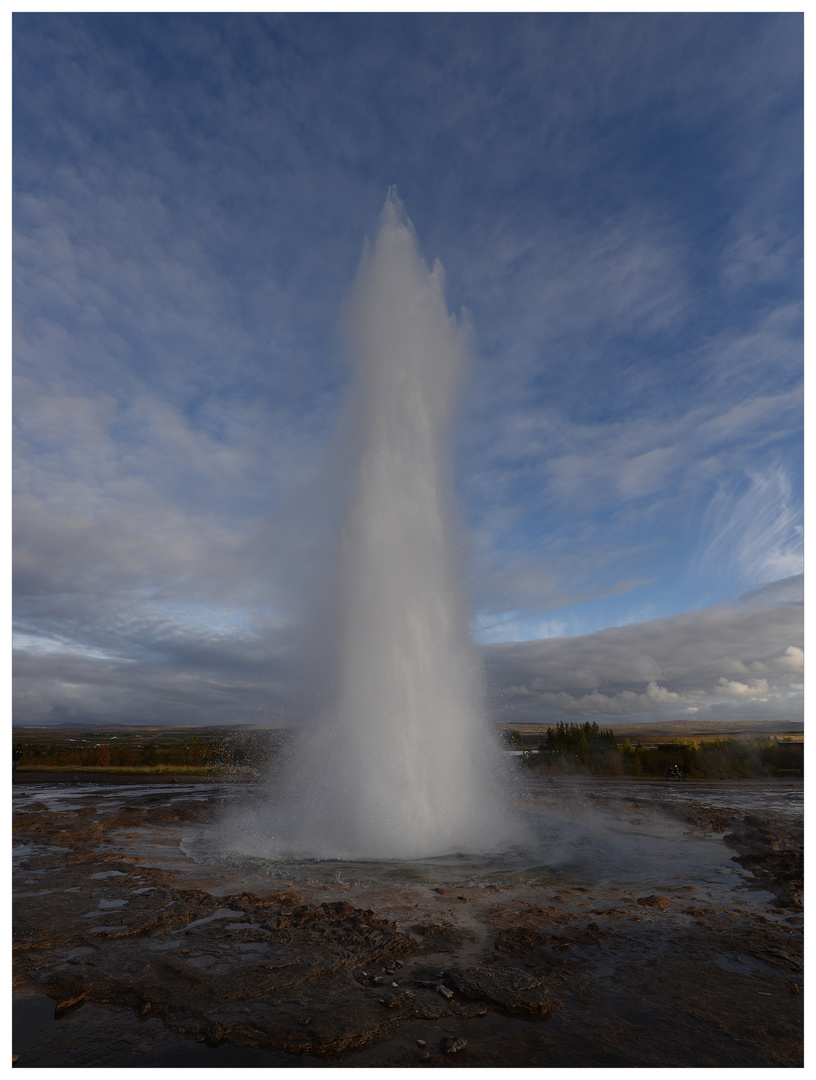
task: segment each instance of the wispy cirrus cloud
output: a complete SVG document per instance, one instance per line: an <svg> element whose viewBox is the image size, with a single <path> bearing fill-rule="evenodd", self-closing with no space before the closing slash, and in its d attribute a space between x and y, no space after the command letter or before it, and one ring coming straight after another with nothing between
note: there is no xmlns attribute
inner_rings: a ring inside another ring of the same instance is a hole
<svg viewBox="0 0 816 1080"><path fill-rule="evenodd" d="M240 717L248 702L305 702L289 660L311 599L324 583L322 554L344 496L332 464L348 376L336 320L388 186L396 182L429 260L442 259L451 309L469 308L475 341L471 378L453 437L458 488L471 551L475 625L483 641L571 634L576 655L564 667L580 673L588 711L629 692L644 717L659 695L697 693L648 673L622 688L590 683L583 641L599 628L632 626L724 601L766 578L795 572L801 496L801 17L796 15L19 14L14 15L15 435L15 617L21 640L19 718L33 717L178 715L185 696L207 715ZM752 689L775 674L719 670L704 692L733 703L720 678ZM568 685L532 686L526 669L512 685L580 700ZM266 682L262 654L291 674ZM213 712L206 710L206 667L214 673Z"/></svg>
<svg viewBox="0 0 816 1080"><path fill-rule="evenodd" d="M721 486L710 502L703 518L699 560L708 567L724 568L727 573L736 565L745 580L758 583L789 577L803 570L803 525L801 507L794 498L790 479L784 468L778 466L746 476L743 482L729 487Z"/></svg>

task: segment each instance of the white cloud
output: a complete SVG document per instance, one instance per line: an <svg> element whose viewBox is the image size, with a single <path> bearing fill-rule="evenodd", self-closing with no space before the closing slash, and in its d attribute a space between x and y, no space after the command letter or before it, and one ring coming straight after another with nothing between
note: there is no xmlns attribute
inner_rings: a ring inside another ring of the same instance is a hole
<svg viewBox="0 0 816 1080"><path fill-rule="evenodd" d="M743 683L721 677L718 682L722 693L729 697L742 698L756 698L767 702L769 695L768 679L755 679L748 683Z"/></svg>
<svg viewBox="0 0 816 1080"><path fill-rule="evenodd" d="M604 715L635 719L671 719L693 710L699 717L724 718L756 717L756 707L762 705L764 717L802 718L801 681L797 678L803 659L801 602L776 600L761 594L734 602L647 623L634 624L578 637L488 645L484 648L495 706L507 720L550 722L567 715L574 718ZM504 687L513 687L512 701L504 698Z"/></svg>
<svg viewBox="0 0 816 1080"><path fill-rule="evenodd" d="M789 645L786 649L784 654L771 662L773 666L789 670L799 673L804 672L804 653L803 649L793 645Z"/></svg>

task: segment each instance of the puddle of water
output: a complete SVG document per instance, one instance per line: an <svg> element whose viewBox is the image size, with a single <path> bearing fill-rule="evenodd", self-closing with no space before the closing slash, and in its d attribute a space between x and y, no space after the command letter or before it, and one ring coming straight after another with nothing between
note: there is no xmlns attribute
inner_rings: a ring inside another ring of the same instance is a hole
<svg viewBox="0 0 816 1080"><path fill-rule="evenodd" d="M521 803L520 820L532 838L524 847L492 855L458 855L407 862L390 861L302 860L294 858L264 858L253 854L247 842L242 852L240 842L209 826L187 827L181 835L177 854L196 864L228 871L231 876L246 874L268 879L295 880L313 884L370 887L384 884L465 887L488 886L494 884L559 884L568 882L592 888L613 885L619 888L678 888L689 884L722 895L750 877L733 860L733 853L715 837L691 830L684 824L668 817L659 807L638 817L618 815L613 806L597 806L581 799L579 790L554 794L549 786L530 784Z"/></svg>
<svg viewBox="0 0 816 1080"><path fill-rule="evenodd" d="M95 947L84 946L80 946L73 949L66 955L65 959L68 961L75 961L97 955L98 951Z"/></svg>
<svg viewBox="0 0 816 1080"><path fill-rule="evenodd" d="M237 918L244 915L244 911L238 911L228 908L222 908L215 911L212 915L193 921L185 926L172 931L173 934L177 934L184 933L195 927L199 927L212 922L227 919Z"/></svg>
<svg viewBox="0 0 816 1080"><path fill-rule="evenodd" d="M802 781L736 782L599 781L573 778L559 779L525 777L520 790L520 815L535 839L525 848L490 856L457 855L410 862L276 859L262 858L228 840L213 826L134 825L108 836L99 849L125 851L144 864L180 873L221 872L229 889L249 876L263 881L294 880L323 885L352 885L363 888L384 884L470 886L535 883L559 885L568 881L590 887L613 885L621 889L670 888L691 885L716 898L751 878L733 860L733 852L716 839L667 817L660 804L698 803L741 810L783 813L794 820L802 817L803 791ZM259 793L252 785L208 784L179 786L150 784L113 788L80 784L33 788L15 799L15 806L24 809L40 803L49 810L75 807L92 793L97 809L106 811L146 805L161 809L188 802L251 803ZM16 863L58 849L28 844L15 850ZM621 804L634 798L645 812L635 813ZM120 871L109 871L93 877L115 877Z"/></svg>
<svg viewBox="0 0 816 1080"><path fill-rule="evenodd" d="M218 789L219 797L223 799L238 796L235 785L201 784L153 784L113 785L80 782L76 783L54 783L31 786L23 793L13 793L13 807L15 811L36 812L37 804L41 804L47 812L77 811L93 804L100 813L106 814L119 812L128 806L137 805L154 805L166 808L180 801L206 802L212 797L214 788Z"/></svg>
<svg viewBox="0 0 816 1080"><path fill-rule="evenodd" d="M804 785L802 780L787 780L783 779L722 781L706 780L690 780L681 782L653 779L632 780L616 779L530 777L523 780L525 790L536 797L554 800L561 798L580 801L589 794L603 798L608 796L618 800L627 799L654 801L680 806L696 803L717 808L732 809L745 813L773 813L794 821L803 819Z"/></svg>
<svg viewBox="0 0 816 1080"><path fill-rule="evenodd" d="M27 860L51 853L64 851L61 847L50 845L40 845L30 844L28 845L17 845L12 848L12 857L14 869L18 869L24 866ZM36 873L36 871L26 871L30 873Z"/></svg>

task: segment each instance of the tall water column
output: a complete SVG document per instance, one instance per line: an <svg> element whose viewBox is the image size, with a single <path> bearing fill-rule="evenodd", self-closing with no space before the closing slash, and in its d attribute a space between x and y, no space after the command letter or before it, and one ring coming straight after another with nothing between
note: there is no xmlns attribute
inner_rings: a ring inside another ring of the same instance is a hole
<svg viewBox="0 0 816 1080"><path fill-rule="evenodd" d="M480 667L468 633L461 550L455 538L452 487L444 436L454 408L467 354L466 332L446 310L441 265L429 269L419 253L414 230L393 190L386 200L375 245L366 247L344 318L345 337L355 367L351 408L358 445L355 477L337 561L337 701L300 748L289 783L296 810L292 823L302 846L317 856L343 858L408 858L491 850L510 840L511 826L504 811L497 749L486 722Z"/></svg>

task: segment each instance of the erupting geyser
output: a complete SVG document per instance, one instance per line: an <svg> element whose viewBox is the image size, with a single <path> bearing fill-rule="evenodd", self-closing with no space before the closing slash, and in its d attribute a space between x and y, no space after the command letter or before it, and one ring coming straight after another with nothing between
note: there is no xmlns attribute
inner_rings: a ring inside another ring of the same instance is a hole
<svg viewBox="0 0 816 1080"><path fill-rule="evenodd" d="M445 308L441 265L429 270L419 253L414 230L394 192L389 192L375 244L365 250L346 313L346 335L356 370L352 404L358 447L357 472L338 553L337 703L296 748L281 796L287 813L270 815L264 848L319 858L405 859L493 851L507 845L518 831L504 808L501 757L485 715L480 667L469 634L459 555L452 525L452 492L442 436L451 416L466 355L466 333Z"/></svg>

